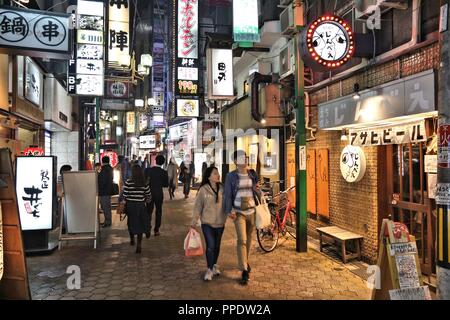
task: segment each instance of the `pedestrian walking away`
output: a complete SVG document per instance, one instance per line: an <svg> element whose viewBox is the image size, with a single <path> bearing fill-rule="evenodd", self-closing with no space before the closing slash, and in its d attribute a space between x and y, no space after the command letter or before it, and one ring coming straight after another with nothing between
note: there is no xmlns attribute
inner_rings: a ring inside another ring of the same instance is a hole
<svg viewBox="0 0 450 320"><path fill-rule="evenodd" d="M150 203L148 207L148 213L150 217L150 226L147 232L147 237L150 237L151 226L152 218L152 214L156 206L156 213L154 231L155 236L160 236L160 230L163 210L162 209L164 199L164 195L163 188L168 188L168 176L167 171L162 168L165 162L165 157L159 154L156 158L156 166L149 168L145 170L145 177L149 180L151 193L152 197Z"/></svg>
<svg viewBox="0 0 450 320"><path fill-rule="evenodd" d="M176 198L175 197L175 191L177 190L178 186L178 177L180 169L176 162L174 158L172 157L167 168L168 177L169 181L169 191L170 199Z"/></svg>
<svg viewBox="0 0 450 320"><path fill-rule="evenodd" d="M180 175L179 180L184 184L183 188L183 192L186 200L189 197L191 182L195 172L195 168L193 163L191 161L190 155L186 155L185 157L185 161L181 163L180 168Z"/></svg>
<svg viewBox="0 0 450 320"><path fill-rule="evenodd" d="M235 171L228 173L225 184L224 199L224 211L234 221L237 238L237 247L238 265L242 273L240 284L245 285L248 283L251 270L249 262L253 230L255 229L255 207L257 202L256 197L260 196L258 178L256 172L248 168L248 157L244 151L239 150L234 152L233 157L234 162L237 168Z"/></svg>
<svg viewBox="0 0 450 320"><path fill-rule="evenodd" d="M217 264L220 252L221 242L227 216L224 212L223 207L223 188L220 182L220 175L216 167L210 167L205 170L201 184L196 198L191 226L191 228L196 228L198 220L200 219L202 229L206 244L206 250L207 270L204 276L204 281L211 281L213 277L221 274Z"/></svg>
<svg viewBox="0 0 450 320"><path fill-rule="evenodd" d="M113 169L110 164L110 158L106 156L102 158L102 167L100 172L98 176L98 186L100 202L101 208L104 214L105 219L103 227L107 227L111 226L112 222L111 207L111 196L113 192Z"/></svg>
<svg viewBox="0 0 450 320"><path fill-rule="evenodd" d="M125 212L128 218L127 220L127 224L130 237L130 245L135 245L135 237L137 234L137 240L136 253L141 253L141 250L143 234L147 233L150 228L150 218L147 212L146 203L148 203L151 196L150 187L144 175L142 168L138 165L134 165L132 168L132 177L126 181L123 194L125 201Z"/></svg>

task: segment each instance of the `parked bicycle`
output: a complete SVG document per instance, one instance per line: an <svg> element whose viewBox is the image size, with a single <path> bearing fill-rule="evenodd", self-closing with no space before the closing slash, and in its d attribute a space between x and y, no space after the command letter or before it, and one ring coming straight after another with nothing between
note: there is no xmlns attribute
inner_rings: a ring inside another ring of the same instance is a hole
<svg viewBox="0 0 450 320"><path fill-rule="evenodd" d="M288 194L291 190L295 189L295 186L292 187L273 196L267 200L271 214L271 225L263 229L257 230L257 236L258 242L262 250L266 252L271 252L276 248L280 235L285 236L287 233L295 239L296 237L296 212L292 204L289 199Z"/></svg>

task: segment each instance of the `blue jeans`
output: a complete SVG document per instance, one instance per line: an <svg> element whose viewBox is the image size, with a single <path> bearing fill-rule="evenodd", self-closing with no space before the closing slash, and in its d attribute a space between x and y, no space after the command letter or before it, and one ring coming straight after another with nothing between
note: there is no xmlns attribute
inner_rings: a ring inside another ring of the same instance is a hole
<svg viewBox="0 0 450 320"><path fill-rule="evenodd" d="M218 228L214 228L209 225L202 224L202 229L204 236L206 244L206 250L207 267L212 270L214 265L216 264L219 256L220 251L221 239L224 231L224 227Z"/></svg>

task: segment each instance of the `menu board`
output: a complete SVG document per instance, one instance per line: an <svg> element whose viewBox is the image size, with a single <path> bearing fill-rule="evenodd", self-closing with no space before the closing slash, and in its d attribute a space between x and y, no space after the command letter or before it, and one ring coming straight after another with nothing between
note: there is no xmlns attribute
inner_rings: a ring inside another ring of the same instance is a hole
<svg viewBox="0 0 450 320"><path fill-rule="evenodd" d="M410 288L395 290L390 290L390 296L391 300L431 300L431 296L430 294L429 287L427 286L420 286L422 287Z"/></svg>
<svg viewBox="0 0 450 320"><path fill-rule="evenodd" d="M419 275L418 275L416 262L414 254L408 254L404 255L396 255L395 258L398 274L399 284L401 289L419 287L420 285Z"/></svg>

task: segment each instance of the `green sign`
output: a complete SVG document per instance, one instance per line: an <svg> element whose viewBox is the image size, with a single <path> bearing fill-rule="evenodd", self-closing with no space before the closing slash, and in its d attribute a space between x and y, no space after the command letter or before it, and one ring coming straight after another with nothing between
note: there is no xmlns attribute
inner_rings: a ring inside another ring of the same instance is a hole
<svg viewBox="0 0 450 320"><path fill-rule="evenodd" d="M258 23L258 0L233 0L233 26L234 42L259 42L260 40L259 30Z"/></svg>

